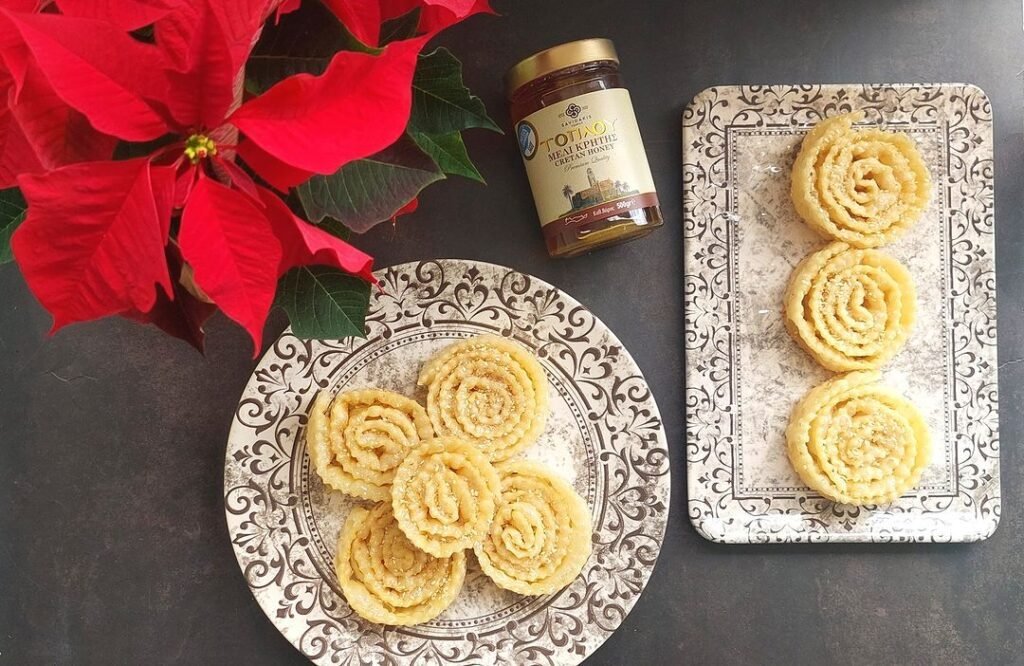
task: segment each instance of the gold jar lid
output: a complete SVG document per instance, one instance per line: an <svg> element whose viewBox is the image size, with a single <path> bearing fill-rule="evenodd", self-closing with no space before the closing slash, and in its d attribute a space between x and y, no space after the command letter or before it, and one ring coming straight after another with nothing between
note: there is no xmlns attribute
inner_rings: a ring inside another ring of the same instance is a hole
<svg viewBox="0 0 1024 666"><path fill-rule="evenodd" d="M531 55L510 68L505 77L506 87L509 97L517 89L533 80L558 70L593 61L610 61L619 62L617 53L611 40L603 38L592 38L567 43L552 47Z"/></svg>

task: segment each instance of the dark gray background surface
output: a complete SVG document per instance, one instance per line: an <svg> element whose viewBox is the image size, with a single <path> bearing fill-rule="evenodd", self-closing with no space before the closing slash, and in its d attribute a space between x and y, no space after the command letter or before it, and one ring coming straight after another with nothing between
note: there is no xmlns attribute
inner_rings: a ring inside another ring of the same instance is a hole
<svg viewBox="0 0 1024 666"><path fill-rule="evenodd" d="M508 265L555 283L593 310L625 343L648 378L663 414L673 455L672 515L660 559L647 590L623 625L587 664L766 663L926 664L1024 663L1024 522L1021 510L1024 361L1024 186L1022 79L1024 40L1020 0L727 0L643 2L511 0L495 3L506 16L474 18L438 38L464 60L468 83L505 127L509 123L499 77L519 58L562 41L591 36L610 36L619 48L666 216L667 227L637 243L562 262L546 258L527 184L511 137L471 131L468 145L489 186L453 179L427 190L418 213L357 240L384 265L425 258L471 258ZM680 171L680 113L685 103L704 87L721 83L975 82L989 93L995 114L1003 508L1002 524L991 540L973 545L725 546L706 543L690 528L685 506ZM0 664L302 664L304 660L264 617L239 573L226 530L222 502L223 453L233 409L254 364L246 335L219 317L211 326L207 358L158 332L118 320L77 325L47 340L49 318L30 296L14 266L0 270ZM271 318L268 341L286 324L279 314Z"/></svg>

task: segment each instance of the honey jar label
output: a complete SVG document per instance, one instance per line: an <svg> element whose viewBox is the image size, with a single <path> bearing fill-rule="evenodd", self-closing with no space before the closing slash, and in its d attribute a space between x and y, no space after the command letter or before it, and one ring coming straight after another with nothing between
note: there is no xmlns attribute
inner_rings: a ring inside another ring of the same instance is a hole
<svg viewBox="0 0 1024 666"><path fill-rule="evenodd" d="M515 125L516 137L526 169L540 219L546 235L608 217L658 205L655 188L628 90L619 88L583 94L546 107L527 116Z"/></svg>

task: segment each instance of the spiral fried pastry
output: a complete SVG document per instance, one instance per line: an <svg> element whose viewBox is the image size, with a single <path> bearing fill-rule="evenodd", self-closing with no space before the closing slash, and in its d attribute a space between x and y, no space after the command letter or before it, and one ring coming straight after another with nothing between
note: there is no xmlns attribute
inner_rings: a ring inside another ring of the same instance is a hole
<svg viewBox="0 0 1024 666"><path fill-rule="evenodd" d="M344 493L368 500L383 501L390 498L391 485L397 468L409 451L433 434L427 414L421 406L409 398L379 389L365 389L341 393L332 400L329 392L323 391L318 395L310 413L307 431L307 443L312 463L326 484Z"/></svg>
<svg viewBox="0 0 1024 666"><path fill-rule="evenodd" d="M537 595L554 592L568 584L580 573L591 551L591 520L586 504L569 484L555 476L543 466L527 461L513 461L497 466L501 477L501 502L486 538L474 548L482 569L498 586L520 594Z"/></svg>
<svg viewBox="0 0 1024 666"><path fill-rule="evenodd" d="M424 442L411 452L397 469L392 490L392 506L399 525L412 544L440 558L471 547L485 535L494 516L500 492L500 478L485 455L472 444L454 437L440 437Z"/></svg>
<svg viewBox="0 0 1024 666"><path fill-rule="evenodd" d="M547 382L544 372L536 358L520 345L500 337L487 335L459 342L449 346L425 364L418 379L419 386L427 386L427 411L436 434L455 436L477 445L494 461L505 460L534 442L543 430L547 409Z"/></svg>
<svg viewBox="0 0 1024 666"><path fill-rule="evenodd" d="M409 625L424 622L435 617L451 604L458 594L465 578L466 565L464 552L456 552L449 556L438 558L415 547L400 530L388 503L381 503L370 509L359 507L353 509L342 530L335 560L336 573L344 596L355 612L368 621L391 625Z"/></svg>
<svg viewBox="0 0 1024 666"><path fill-rule="evenodd" d="M822 234L860 248L877 247L889 242L918 220L927 206L931 191L930 176L913 141L906 134L875 129L854 130L851 124L864 118L863 112L854 112L820 121L805 137L792 171L791 194L796 211L810 226Z"/></svg>
<svg viewBox="0 0 1024 666"><path fill-rule="evenodd" d="M806 484L827 498L843 504L877 504L891 502L917 484L930 458L930 436L922 415L909 401L893 391L877 383L880 377L878 372L862 371L838 376L811 390L795 407L786 433L789 457L795 469Z"/></svg>
<svg viewBox="0 0 1024 666"><path fill-rule="evenodd" d="M853 249L844 243L835 242L804 259L794 271L785 295L786 325L793 337L824 367L837 372L877 368L897 352L904 343L915 320L916 294L910 273L898 260L878 250Z"/></svg>

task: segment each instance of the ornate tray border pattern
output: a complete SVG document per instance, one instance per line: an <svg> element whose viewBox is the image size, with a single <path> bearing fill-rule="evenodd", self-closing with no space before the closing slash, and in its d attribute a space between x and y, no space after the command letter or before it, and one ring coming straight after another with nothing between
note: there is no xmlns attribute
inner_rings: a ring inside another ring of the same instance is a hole
<svg viewBox="0 0 1024 666"><path fill-rule="evenodd" d="M991 103L981 89L966 84L851 85L712 86L697 95L683 112L683 171L686 404L689 516L697 531L708 540L731 543L975 541L989 537L999 524L1000 508L993 188ZM948 371L946 429L956 451L955 493L939 496L920 492L913 501L895 504L886 509L895 515L883 528L867 528L866 510L832 503L809 491L781 496L740 497L735 494L733 458L738 439L739 407L735 389L740 371L734 345L739 316L734 291L737 266L732 204L738 175L731 168L731 132L755 130L801 132L823 118L856 109L866 110L869 119L918 130L944 132L946 179L936 184L945 218L946 294ZM778 521L778 516L796 516L797 520Z"/></svg>
<svg viewBox="0 0 1024 666"><path fill-rule="evenodd" d="M234 550L247 583L269 619L307 657L317 664L575 664L586 658L619 626L642 592L657 560L668 517L670 476L667 444L658 408L639 369L614 335L586 308L550 284L507 268L479 262L441 260L399 265L376 272L384 289L372 295L365 340L303 341L285 332L259 362L235 412L225 458L225 513ZM310 471L302 436L309 404L319 389L335 386L388 348L415 338L462 337L483 331L509 336L535 350L556 390L563 391L583 432L590 470L587 494L595 524L593 552L581 575L563 591L544 597L526 598L490 616L400 628L368 624L353 613L339 594L327 548L314 527L308 485Z"/></svg>

